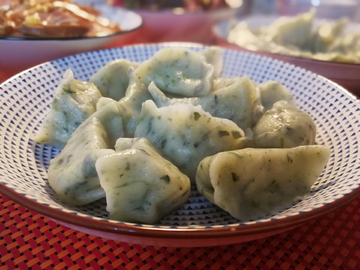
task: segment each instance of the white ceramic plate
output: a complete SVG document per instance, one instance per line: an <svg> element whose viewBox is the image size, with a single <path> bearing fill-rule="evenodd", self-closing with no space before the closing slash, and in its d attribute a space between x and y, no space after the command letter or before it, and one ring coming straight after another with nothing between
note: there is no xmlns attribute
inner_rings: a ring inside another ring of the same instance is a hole
<svg viewBox="0 0 360 270"><path fill-rule="evenodd" d="M187 202L179 209L166 216L156 225L135 224L109 220L104 200L80 207L68 206L60 201L49 186L47 179L47 171L50 160L59 153L59 149L35 143L29 137L38 129L52 103L54 90L60 82L63 74L67 68L71 67L77 79L86 81L95 72L109 61L120 58L141 62L149 58L158 50L167 46L185 46L195 50L204 49L200 45L184 43L170 43L166 44L140 45L97 51L68 57L40 65L19 74L0 85L0 192L11 199L33 210L70 227L84 232L111 239L147 245L166 246L205 246L229 244L252 240L285 231L326 213L350 201L360 193L360 158L359 149L360 127L360 102L352 95L342 88L328 80L311 72L277 60L233 50L224 49L224 64L223 77L230 77L246 75L259 83L272 79L285 84L295 97L300 108L312 116L318 127L317 142L331 148L331 157L322 174L313 186L309 197L278 214L247 222L243 222L232 217L227 213L212 204L198 193L194 186Z"/></svg>
<svg viewBox="0 0 360 270"><path fill-rule="evenodd" d="M311 59L297 57L279 54L255 50L249 50L234 44L228 42L227 39L231 26L234 22L245 21L248 23L251 28L257 28L271 23L278 17L270 16L251 16L233 21L225 20L220 22L213 26L212 31L218 45L234 49L250 52L254 52L258 54L284 61L309 70L321 75L341 85L354 93L360 94L360 64L352 64L336 62L323 61ZM360 32L360 24L354 23L350 23L345 31L356 31ZM319 22L318 19L315 24Z"/></svg>
<svg viewBox="0 0 360 270"><path fill-rule="evenodd" d="M122 31L116 33L108 36L100 37L57 38L33 38L29 37L25 38L18 38L0 37L0 69L10 73L14 70L23 70L46 61L54 60L59 58L78 53L98 49L110 43L116 38L120 38L137 29L142 25L142 20L141 16L131 11L117 7L113 7L105 5L94 5L95 8L102 12L102 16L120 25Z"/></svg>

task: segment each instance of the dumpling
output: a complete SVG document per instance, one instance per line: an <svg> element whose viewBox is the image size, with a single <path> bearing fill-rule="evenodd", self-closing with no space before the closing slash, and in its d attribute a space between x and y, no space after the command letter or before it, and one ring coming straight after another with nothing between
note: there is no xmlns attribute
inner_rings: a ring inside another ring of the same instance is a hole
<svg viewBox="0 0 360 270"><path fill-rule="evenodd" d="M153 57L142 63L134 72L134 76L147 86L153 81L162 91L185 96L203 96L209 94L212 89L212 84L214 68L211 64L207 63L205 56L197 52L184 48L164 48L153 55Z"/></svg>
<svg viewBox="0 0 360 270"><path fill-rule="evenodd" d="M39 132L32 137L33 140L39 143L50 145L60 148L64 147L70 137L77 127L96 111L96 103L102 95L98 89L94 84L81 81L74 79L73 72L69 68L64 74L62 82L57 88L50 112L47 115Z"/></svg>
<svg viewBox="0 0 360 270"><path fill-rule="evenodd" d="M142 103L147 100L152 98L146 86L134 77L132 68L129 71L129 77L130 79L129 86L126 91L126 96L117 102L109 98L100 98L97 104L97 109L109 103L115 103L119 108L122 119L124 130L124 137L134 137L135 129L138 124L142 107Z"/></svg>
<svg viewBox="0 0 360 270"><path fill-rule="evenodd" d="M301 14L295 17L291 18L281 17L275 21L267 27L265 27L269 41L273 41L277 44L289 47L294 46L300 48L305 45L311 33L312 25L314 20L315 14L315 9L312 9L310 12Z"/></svg>
<svg viewBox="0 0 360 270"><path fill-rule="evenodd" d="M252 117L254 104L257 97L257 92L251 80L246 76L242 77L239 77L226 87L218 89L205 96L188 98L175 98L171 99L166 97L166 96L153 82L150 84L148 89L158 107L162 107L179 103L190 104L197 106L200 105L202 109L211 114L212 116L231 120L237 124L243 130L252 126Z"/></svg>
<svg viewBox="0 0 360 270"><path fill-rule="evenodd" d="M91 116L77 128L62 151L50 163L48 174L49 184L62 201L71 205L84 205L92 202L104 197L105 193L101 187L95 167L95 162L100 157L114 153L114 146L117 139L123 136L122 120L118 108L115 104L111 103L96 112Z"/></svg>
<svg viewBox="0 0 360 270"><path fill-rule="evenodd" d="M110 214L111 219L127 222L132 222L152 224L157 222L165 215L171 212L187 201L189 195L191 186L189 178L178 170L175 166L161 156L146 139L126 139L120 138L117 143L121 145L124 149L111 155L105 156L98 159L96 163L96 167L100 180L101 185L106 192L107 210ZM127 142L122 143L123 139Z"/></svg>
<svg viewBox="0 0 360 270"><path fill-rule="evenodd" d="M195 106L188 104L175 104L167 107L157 108L153 101L149 100L143 103L139 124L136 129L135 133L135 137L142 137L146 138L158 149L161 154L176 166L192 180L194 179L197 166L201 160L207 156L212 155L218 152L242 148L248 140L245 136L244 132L233 122L229 120L213 117L199 106Z"/></svg>
<svg viewBox="0 0 360 270"><path fill-rule="evenodd" d="M264 111L262 104L260 93L260 91L256 83L250 79L246 76L242 76L244 77L222 78L218 78L214 80L214 86L213 91L215 91L226 88L230 89L238 87L239 83L242 84L243 80L247 86L247 87L250 91L251 116L251 126L254 126L262 116Z"/></svg>
<svg viewBox="0 0 360 270"><path fill-rule="evenodd" d="M139 63L131 62L127 60L123 59L119 59L110 62L100 69L94 74L90 78L89 82L94 83L98 87L101 92L102 96L111 98L118 101L125 96L125 92L129 85L129 77L128 72L129 68L135 68L139 66Z"/></svg>
<svg viewBox="0 0 360 270"><path fill-rule="evenodd" d="M343 31L348 23L348 19L344 18L340 18L334 22L324 21L320 22L320 23L312 33L304 48L314 53L324 53L328 52L331 45L335 42L337 38L341 39L345 38L342 35Z"/></svg>
<svg viewBox="0 0 360 270"><path fill-rule="evenodd" d="M321 146L301 146L296 148L286 149L257 149L247 148L239 150L220 153L210 157L205 158L200 164L197 170L196 179L197 188L200 193L211 202L215 204L231 214L232 216L241 220L250 220L259 218L268 214L272 214L284 208L292 205L298 199L308 194L311 187L318 178L325 166L329 158L330 151L327 147Z"/></svg>
<svg viewBox="0 0 360 270"><path fill-rule="evenodd" d="M311 145L315 143L316 133L316 125L310 115L285 101L278 101L273 105L272 109L268 110L260 119L253 129L253 139L250 143L252 147L261 148L289 148L304 145Z"/></svg>
<svg viewBox="0 0 360 270"><path fill-rule="evenodd" d="M274 103L278 101L283 100L287 101L290 105L296 106L296 102L295 99L286 88L286 87L279 82L275 81L268 81L266 82L258 85L260 91L261 101L264 108L264 112L265 112L271 109Z"/></svg>
<svg viewBox="0 0 360 270"><path fill-rule="evenodd" d="M213 77L216 78L220 77L223 67L223 56L222 51L220 47L212 46L208 48L203 50L200 50L199 53L205 56L207 63L211 64L214 68L214 72Z"/></svg>

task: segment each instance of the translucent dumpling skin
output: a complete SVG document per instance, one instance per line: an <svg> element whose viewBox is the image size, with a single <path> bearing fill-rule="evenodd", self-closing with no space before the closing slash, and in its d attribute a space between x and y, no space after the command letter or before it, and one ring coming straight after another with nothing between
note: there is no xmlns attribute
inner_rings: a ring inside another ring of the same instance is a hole
<svg viewBox="0 0 360 270"><path fill-rule="evenodd" d="M316 125L310 116L305 112L288 103L287 101L278 101L273 105L272 109L268 110L260 119L253 129L254 136L250 146L258 148L287 148L305 145L311 145L315 143L316 133Z"/></svg>
<svg viewBox="0 0 360 270"><path fill-rule="evenodd" d="M310 34L312 27L313 22L315 15L315 10L311 10L310 12L301 14L293 18L283 18L281 17L274 22L269 26L267 30L270 37L278 44L289 46L295 46L299 48L303 46L306 42Z"/></svg>
<svg viewBox="0 0 360 270"><path fill-rule="evenodd" d="M128 222L132 222L152 224L157 222L165 215L182 205L187 199L190 193L190 181L188 177L182 173L172 164L157 153L147 139L121 139L118 140L117 145L122 145L117 153L99 158L96 163L96 167L100 180L101 185L106 192L107 210L110 214L111 219ZM125 140L124 144L121 140Z"/></svg>
<svg viewBox="0 0 360 270"><path fill-rule="evenodd" d="M222 51L220 47L212 46L212 47L202 50L199 51L199 53L205 56L207 62L213 66L214 68L214 78L216 78L220 77L220 75L223 69L223 56Z"/></svg>
<svg viewBox="0 0 360 270"><path fill-rule="evenodd" d="M85 205L106 196L100 185L99 179L95 169L95 163L98 158L102 156L112 154L115 143L118 138L123 136L122 120L116 105L109 104L95 113L76 129L63 149L58 156L51 160L48 175L49 184L62 201L71 205Z"/></svg>
<svg viewBox="0 0 360 270"><path fill-rule="evenodd" d="M102 107L109 103L114 103L119 108L122 119L124 130L124 137L133 137L135 132L136 126L138 125L143 102L152 98L146 86L133 76L133 69L129 69L129 85L126 91L125 97L121 98L118 102L112 99L108 98L100 98L97 104L97 109Z"/></svg>
<svg viewBox="0 0 360 270"><path fill-rule="evenodd" d="M268 81L266 82L258 85L260 91L261 101L264 108L264 111L267 111L271 109L274 104L278 101L284 100L288 102L290 104L296 107L296 103L295 99L288 90L287 90L285 86L278 82L274 81Z"/></svg>
<svg viewBox="0 0 360 270"><path fill-rule="evenodd" d="M148 139L160 152L191 179L194 179L197 166L202 159L217 152L222 151L239 149L243 147L247 140L243 131L233 122L229 120L213 117L199 106L194 106L190 104L176 104L161 108L157 108L153 101L149 100L143 103L139 124L136 129L135 133L135 137L143 137Z"/></svg>
<svg viewBox="0 0 360 270"><path fill-rule="evenodd" d="M207 95L212 89L212 83L214 68L211 64L207 63L205 56L201 54L191 50L183 48L164 48L154 54L152 58L142 63L134 72L135 77L139 79L143 84L148 85L153 81L162 91L185 96L200 96Z"/></svg>
<svg viewBox="0 0 360 270"><path fill-rule="evenodd" d="M168 98L153 82L150 84L148 89L158 107L162 107L179 103L190 104L195 106L200 105L204 110L212 115L212 116L231 120L237 124L243 130L252 126L252 116L254 112L254 105L258 96L257 91L251 80L247 76L241 77L233 78L229 83L205 96L200 97L178 98Z"/></svg>
<svg viewBox="0 0 360 270"><path fill-rule="evenodd" d="M100 97L102 96L99 90L94 84L80 81L74 79L72 71L69 68L65 73L62 82L57 88L50 112L47 115L39 132L33 136L33 140L37 142L61 148L63 148L72 134L78 126L82 123L92 114L96 111L96 104Z"/></svg>
<svg viewBox="0 0 360 270"><path fill-rule="evenodd" d="M119 59L110 62L100 69L90 78L89 82L94 83L99 89L104 97L107 97L118 101L125 96L125 93L129 85L129 77L128 72L130 68L135 68L140 64L123 59Z"/></svg>
<svg viewBox="0 0 360 270"><path fill-rule="evenodd" d="M222 208L233 216L241 220L248 220L260 218L267 214L274 213L285 207L291 206L300 197L308 194L313 183L318 179L328 160L330 154L330 150L323 146L301 146L296 148L286 149L257 149L247 148L239 150L220 153L210 157L205 158L198 167L196 177L196 183L198 191L205 197L215 204Z"/></svg>

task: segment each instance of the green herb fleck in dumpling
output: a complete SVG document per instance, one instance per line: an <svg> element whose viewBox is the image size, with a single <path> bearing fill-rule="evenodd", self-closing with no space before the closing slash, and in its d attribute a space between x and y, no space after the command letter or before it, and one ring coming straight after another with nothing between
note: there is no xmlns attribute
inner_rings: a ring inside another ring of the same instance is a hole
<svg viewBox="0 0 360 270"><path fill-rule="evenodd" d="M100 185L99 179L95 169L95 162L100 157L114 153L114 146L117 139L123 136L122 120L118 108L115 104L111 103L97 111L78 127L72 135L64 148L57 157L51 160L48 175L49 184L62 201L71 205L82 205L90 203L105 196L104 192Z"/></svg>
<svg viewBox="0 0 360 270"><path fill-rule="evenodd" d="M183 48L164 48L154 54L152 58L142 63L134 72L134 76L147 86L153 81L162 91L185 96L203 96L208 94L212 89L212 83L214 68L211 64L207 63L205 56L197 52Z"/></svg>
<svg viewBox="0 0 360 270"><path fill-rule="evenodd" d="M233 150L242 148L247 141L243 130L230 120L213 117L199 106L194 106L190 104L175 104L167 107L157 108L153 101L149 100L143 103L139 124L136 129L135 133L135 137L142 137L146 138L171 162L187 175L190 179L194 180L197 166L201 160L207 156L212 155L221 151Z"/></svg>
<svg viewBox="0 0 360 270"><path fill-rule="evenodd" d="M184 203L185 203L190 193L190 182L189 178L178 170L175 166L158 154L149 141L145 139L124 139L120 138L116 145L122 145L122 150L113 154L99 158L96 163L96 167L100 180L101 185L106 192L107 210L110 214L111 219L127 222L132 222L152 224L157 222L165 215L171 212Z"/></svg>
<svg viewBox="0 0 360 270"><path fill-rule="evenodd" d="M253 140L251 143L251 147L262 148L289 148L304 145L311 145L315 143L316 133L316 126L310 115L285 101L279 101L274 104L272 108L265 113L253 129Z"/></svg>
<svg viewBox="0 0 360 270"><path fill-rule="evenodd" d="M118 101L125 96L125 92L129 85L129 76L128 74L129 68L136 68L140 64L123 59L119 59L110 62L100 69L90 78L89 82L94 83L99 89L104 97L108 97L117 101Z"/></svg>
<svg viewBox="0 0 360 270"><path fill-rule="evenodd" d="M64 74L63 80L56 90L51 110L50 110L45 119L39 132L33 136L33 140L39 143L54 146L62 149L72 134L78 126L86 120L89 116L95 112L97 102L102 95L98 89L94 84L80 81L74 79L71 69L68 69Z"/></svg>
<svg viewBox="0 0 360 270"><path fill-rule="evenodd" d="M325 166L329 158L330 152L328 148L323 146L301 146L296 148L284 149L257 149L247 148L239 150L220 153L210 157L205 158L198 167L196 177L196 184L199 192L210 201L231 214L232 216L241 220L248 220L260 218L267 214L271 214L290 206L300 198L308 194L311 187L318 178Z"/></svg>

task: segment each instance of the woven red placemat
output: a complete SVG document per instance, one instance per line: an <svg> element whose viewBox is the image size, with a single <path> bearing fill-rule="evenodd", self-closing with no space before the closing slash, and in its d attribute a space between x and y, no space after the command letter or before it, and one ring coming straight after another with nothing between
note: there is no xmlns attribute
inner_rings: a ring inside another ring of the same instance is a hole
<svg viewBox="0 0 360 270"><path fill-rule="evenodd" d="M360 269L360 197L356 199L343 208L288 232L258 240L234 245L197 248L172 248L145 246L114 241L82 233L58 224L17 204L5 197L0 195L0 269L131 269L267 269Z"/></svg>

